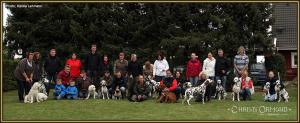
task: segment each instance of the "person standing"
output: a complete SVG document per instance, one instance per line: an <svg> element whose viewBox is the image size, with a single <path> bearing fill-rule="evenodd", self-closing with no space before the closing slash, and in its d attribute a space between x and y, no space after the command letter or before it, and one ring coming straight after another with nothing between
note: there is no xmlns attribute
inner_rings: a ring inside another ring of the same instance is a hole
<svg viewBox="0 0 300 123"><path fill-rule="evenodd" d="M189 80L191 82L192 86L195 86L196 82L200 79L198 77L200 73L202 70L202 66L201 62L197 59L196 53L191 53L191 58L188 62L187 64L186 75L186 80Z"/></svg>
<svg viewBox="0 0 300 123"><path fill-rule="evenodd" d="M56 55L56 49L51 49L50 51L49 58L48 56L45 60L44 67L45 73L46 71L47 78L49 81L49 83L45 83L46 90L49 95L50 86L50 83L53 79L54 83L55 84L56 84L57 76L57 75L60 70L62 66L60 60Z"/></svg>
<svg viewBox="0 0 300 123"><path fill-rule="evenodd" d="M92 81L92 84L96 84L98 81L99 72L100 60L100 55L95 51L97 51L97 47L96 44L92 44L91 47L91 52L87 54L84 60L84 69L88 76Z"/></svg>
<svg viewBox="0 0 300 123"><path fill-rule="evenodd" d="M127 76L128 62L125 58L125 53L121 52L119 54L119 59L116 60L114 64L114 73L117 73L115 72L120 71L122 75L122 76L126 78Z"/></svg>
<svg viewBox="0 0 300 123"><path fill-rule="evenodd" d="M28 52L26 58L24 58L21 60L19 62L14 72L14 75L16 79L17 83L18 91L19 100L22 104L24 101L24 92L26 96L28 94L32 84L33 80L33 74L35 66L34 62L33 64L33 59L34 53L32 52Z"/></svg>
<svg viewBox="0 0 300 123"><path fill-rule="evenodd" d="M135 78L139 75L142 75L142 67L137 61L137 56L136 54L132 54L131 56L131 60L128 64L128 74L131 78Z"/></svg>
<svg viewBox="0 0 300 123"><path fill-rule="evenodd" d="M35 65L34 71L33 74L33 82L37 82L41 80L43 71L42 72L42 68L41 59L40 61L41 56L39 52L34 52L33 62Z"/></svg>
<svg viewBox="0 0 300 123"><path fill-rule="evenodd" d="M103 58L103 60L100 64L100 74L102 75L100 75L102 78L107 70L111 75L113 72L113 67L109 60L108 55L104 55Z"/></svg>
<svg viewBox="0 0 300 123"><path fill-rule="evenodd" d="M165 72L169 69L169 65L167 61L164 57L165 56L161 53L158 53L157 58L158 59L154 62L153 69L153 74L155 81L158 81L156 82L163 80L165 77L167 73Z"/></svg>
<svg viewBox="0 0 300 123"><path fill-rule="evenodd" d="M216 60L213 56L211 52L209 52L207 58L204 60L203 65L202 71L205 72L209 79L214 80L215 80L215 66ZM212 94L213 98L217 96L215 96L216 92L216 87L215 89L216 84L214 84L212 85L211 96Z"/></svg>
<svg viewBox="0 0 300 123"><path fill-rule="evenodd" d="M225 90L226 92L226 85L227 77L227 73L229 69L230 66L228 60L224 57L224 53L222 49L219 49L218 52L218 58L217 56L216 61L215 70L216 80L221 80L223 87Z"/></svg>
<svg viewBox="0 0 300 123"><path fill-rule="evenodd" d="M81 69L81 61L77 58L77 54L76 53L72 53L71 58L66 61L66 65L69 65L70 67L70 73L71 77L75 79L80 77Z"/></svg>
<svg viewBox="0 0 300 123"><path fill-rule="evenodd" d="M240 46L238 50L238 54L234 57L234 66L235 70L234 68L235 74L238 78L239 77L242 75L242 71L247 71L248 69L249 59L247 55L245 53L245 48L242 46Z"/></svg>

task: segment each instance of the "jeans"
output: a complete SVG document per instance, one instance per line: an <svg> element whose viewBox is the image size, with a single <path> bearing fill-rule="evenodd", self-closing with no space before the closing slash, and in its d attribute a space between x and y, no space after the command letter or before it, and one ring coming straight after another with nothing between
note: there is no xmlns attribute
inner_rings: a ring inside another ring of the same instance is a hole
<svg viewBox="0 0 300 123"><path fill-rule="evenodd" d="M159 82L165 78L164 76L158 76L156 74L154 80L157 82Z"/></svg>
<svg viewBox="0 0 300 123"><path fill-rule="evenodd" d="M56 84L57 74L55 73L53 74L47 74L47 77L46 78L50 81L48 83L44 83L46 90L47 94L49 94L50 89L51 85L52 84L50 84L52 80L54 81L54 85L53 86Z"/></svg>
<svg viewBox="0 0 300 123"><path fill-rule="evenodd" d="M226 88L227 76L216 76L216 81L219 80L221 80L222 85L225 91L226 91Z"/></svg>
<svg viewBox="0 0 300 123"><path fill-rule="evenodd" d="M276 101L277 97L277 95L275 94L271 95L266 95L264 98L265 101Z"/></svg>
<svg viewBox="0 0 300 123"><path fill-rule="evenodd" d="M243 101L244 100L248 99L246 98L251 99L251 93L250 89L245 89L247 88L241 90L241 96L243 97Z"/></svg>
<svg viewBox="0 0 300 123"><path fill-rule="evenodd" d="M18 91L19 101L23 101L24 99L24 92L26 96L29 92L31 88L32 84L25 81L19 80L17 79L16 78Z"/></svg>
<svg viewBox="0 0 300 123"><path fill-rule="evenodd" d="M196 82L197 83L199 79L199 77L190 77L189 80L191 82L192 86L195 86Z"/></svg>
<svg viewBox="0 0 300 123"><path fill-rule="evenodd" d="M67 95L67 99L74 99L74 100L78 99L78 96L76 95Z"/></svg>

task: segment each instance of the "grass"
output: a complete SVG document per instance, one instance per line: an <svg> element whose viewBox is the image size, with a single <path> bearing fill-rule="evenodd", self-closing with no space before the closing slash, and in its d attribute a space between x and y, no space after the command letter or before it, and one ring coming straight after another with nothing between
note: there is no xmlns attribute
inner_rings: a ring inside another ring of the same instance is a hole
<svg viewBox="0 0 300 123"><path fill-rule="evenodd" d="M155 100L150 100L140 103L129 102L128 100L99 100L101 99L93 100L94 99L86 100L53 100L51 96L48 101L40 103L26 104L18 103L17 92L13 91L3 93L3 120L7 121L8 120L297 120L297 100L298 96L296 87L291 87L287 89L290 96L290 100L288 103L280 102L281 103L273 102L264 102L261 91L254 94L251 101L247 101L233 102L228 98L222 101L214 100L203 105L203 104L193 101L191 106L184 105L180 103L172 104L164 104L156 103ZM234 114L231 109L236 106L240 109L243 107L248 107L248 110L240 111ZM271 112L267 112L267 107L270 107L274 109L277 107L284 107L288 109L287 111L269 110ZM251 110L254 106L257 110Z"/></svg>

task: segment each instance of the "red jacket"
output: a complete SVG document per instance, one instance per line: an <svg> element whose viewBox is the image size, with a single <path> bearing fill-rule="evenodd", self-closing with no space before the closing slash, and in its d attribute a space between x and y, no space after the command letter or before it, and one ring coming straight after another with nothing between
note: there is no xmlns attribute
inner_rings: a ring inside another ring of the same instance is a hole
<svg viewBox="0 0 300 123"><path fill-rule="evenodd" d="M243 90L246 86L246 79L243 79L242 77L241 86L242 84L242 88ZM252 88L253 83L251 79L248 81L248 87L249 89Z"/></svg>
<svg viewBox="0 0 300 123"><path fill-rule="evenodd" d="M190 77L195 77L199 76L199 74L202 70L202 66L201 62L197 59L195 60L189 60L188 64L187 62L186 78L188 79Z"/></svg>
<svg viewBox="0 0 300 123"><path fill-rule="evenodd" d="M66 65L67 63L70 67L70 73L72 77L80 77L81 67L81 61L77 59L73 60L74 59L69 59L66 61Z"/></svg>
<svg viewBox="0 0 300 123"><path fill-rule="evenodd" d="M70 81L72 78L69 73L68 75L65 71L66 70L63 70L58 73L57 78L61 79L62 81L62 83L64 86L68 86Z"/></svg>
<svg viewBox="0 0 300 123"><path fill-rule="evenodd" d="M170 86L169 91L174 91L176 89L177 85L177 80L175 79L173 79L171 87ZM161 80L160 83L160 85L163 85L163 80Z"/></svg>

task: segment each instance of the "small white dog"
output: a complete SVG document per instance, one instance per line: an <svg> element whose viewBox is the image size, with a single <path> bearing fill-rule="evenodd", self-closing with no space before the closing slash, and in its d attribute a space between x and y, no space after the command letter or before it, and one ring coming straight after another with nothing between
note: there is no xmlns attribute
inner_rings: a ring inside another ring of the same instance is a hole
<svg viewBox="0 0 300 123"><path fill-rule="evenodd" d="M37 100L40 102L46 101L48 97L46 94L42 93L38 93L37 96Z"/></svg>
<svg viewBox="0 0 300 123"><path fill-rule="evenodd" d="M234 80L234 84L232 89L233 93L232 91L232 98L233 96L232 101L235 101L235 96L237 96L237 100L240 101L240 97L239 99L240 94L239 96L241 89L241 82L238 77L235 77Z"/></svg>
<svg viewBox="0 0 300 123"><path fill-rule="evenodd" d="M264 92L264 96L268 95L269 97L270 95L269 91L270 87L270 82L266 82L266 83L263 90L264 90L265 94Z"/></svg>
<svg viewBox="0 0 300 123"><path fill-rule="evenodd" d="M36 100L38 102L39 102L38 97L39 96L37 96L39 92L39 87L42 85L38 82L35 82L31 88L28 94L28 96L27 94L24 98L24 103L32 103Z"/></svg>
<svg viewBox="0 0 300 123"><path fill-rule="evenodd" d="M221 80L217 80L216 90L217 94L216 95L218 98L218 100L225 99L226 94L225 96L225 90L221 83Z"/></svg>
<svg viewBox="0 0 300 123"><path fill-rule="evenodd" d="M90 95L93 95L93 98L96 99L96 96L99 94L96 92L96 88L95 85L90 85L88 88L88 94L86 98L87 99L89 99Z"/></svg>
<svg viewBox="0 0 300 123"><path fill-rule="evenodd" d="M107 99L110 99L109 96L107 85L106 81L104 80L103 79L100 83L101 88L101 92L100 90L102 97L102 99L105 99L105 95Z"/></svg>

